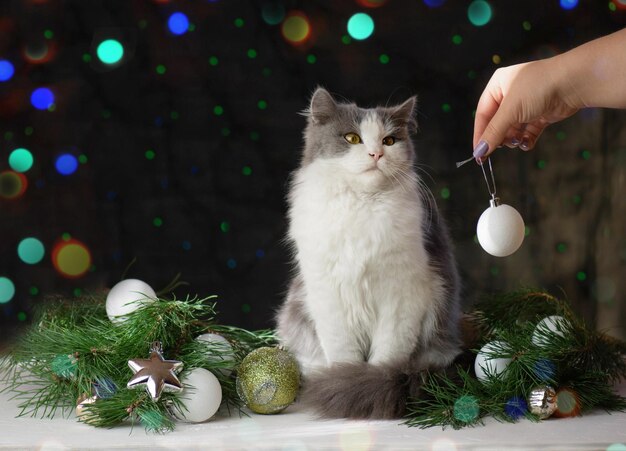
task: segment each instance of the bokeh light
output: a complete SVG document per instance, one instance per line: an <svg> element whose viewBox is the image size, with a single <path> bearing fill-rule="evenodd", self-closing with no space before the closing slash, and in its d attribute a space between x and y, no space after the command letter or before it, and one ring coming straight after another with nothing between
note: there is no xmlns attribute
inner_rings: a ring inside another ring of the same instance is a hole
<svg viewBox="0 0 626 451"><path fill-rule="evenodd" d="M491 7L487 1L483 0L474 0L469 6L467 12L469 21L475 26L484 26L491 20L492 16L492 11Z"/></svg>
<svg viewBox="0 0 626 451"><path fill-rule="evenodd" d="M62 175L71 175L77 170L78 166L78 160L74 155L67 153L58 156L55 162L55 167L58 172Z"/></svg>
<svg viewBox="0 0 626 451"><path fill-rule="evenodd" d="M35 264L40 262L43 258L45 254L45 249L43 243L38 239L33 237L29 237L22 240L18 245L17 252L19 257L24 263L31 264Z"/></svg>
<svg viewBox="0 0 626 451"><path fill-rule="evenodd" d="M13 150L9 156L9 164L14 171L19 172L26 172L32 167L34 160L31 152L24 148L18 148Z"/></svg>
<svg viewBox="0 0 626 451"><path fill-rule="evenodd" d="M15 287L12 281L6 277L0 277L0 305L9 302L14 297L15 293Z"/></svg>
<svg viewBox="0 0 626 451"><path fill-rule="evenodd" d="M366 39L371 36L374 31L374 22L372 18L368 14L364 13L356 13L348 19L347 29L348 33L353 39L362 40Z"/></svg>
<svg viewBox="0 0 626 451"><path fill-rule="evenodd" d="M78 278L84 275L90 269L92 260L90 251L85 244L80 241L73 238L63 238L54 245L52 252L52 262L55 269L59 274L67 278Z"/></svg>
<svg viewBox="0 0 626 451"><path fill-rule="evenodd" d="M386 4L388 0L356 0L358 4L364 7L373 8L377 8L382 6Z"/></svg>
<svg viewBox="0 0 626 451"><path fill-rule="evenodd" d="M454 404L453 410L455 419L462 422L467 423L471 423L478 417L480 408L478 402L476 398L470 395L463 395L456 400Z"/></svg>
<svg viewBox="0 0 626 451"><path fill-rule="evenodd" d="M560 5L563 9L567 10L571 10L575 8L578 4L578 0L560 0Z"/></svg>
<svg viewBox="0 0 626 451"><path fill-rule="evenodd" d="M433 8L442 6L445 2L447 0L424 0L424 3L429 7Z"/></svg>
<svg viewBox="0 0 626 451"><path fill-rule="evenodd" d="M4 198L10 200L19 198L24 194L28 186L28 182L26 178L23 174L12 171L5 171L0 174L0 198Z"/></svg>
<svg viewBox="0 0 626 451"><path fill-rule="evenodd" d="M280 24L283 20L285 16L285 9L283 4L276 2L271 2L263 5L261 13L263 20L269 25L276 25Z"/></svg>
<svg viewBox="0 0 626 451"><path fill-rule="evenodd" d="M46 110L50 108L54 103L54 94L50 89L43 87L35 89L32 93L30 99L32 105L37 109L42 110Z"/></svg>
<svg viewBox="0 0 626 451"><path fill-rule="evenodd" d="M578 394L573 390L569 388L560 388L556 394L556 400L557 408L554 414L557 417L572 417L580 415L581 409L581 405Z"/></svg>
<svg viewBox="0 0 626 451"><path fill-rule="evenodd" d="M118 63L123 58L124 54L124 48L122 44L118 41L114 39L108 39L101 42L98 46L96 51L97 55L101 62L105 64L112 65Z"/></svg>
<svg viewBox="0 0 626 451"><path fill-rule="evenodd" d="M10 61L6 60L0 60L0 82L2 82L10 80L14 74L14 67L13 65Z"/></svg>
<svg viewBox="0 0 626 451"><path fill-rule="evenodd" d="M187 17L184 13L180 12L176 12L171 14L168 20L168 27L171 33L177 35L181 35L186 33L189 29L189 21Z"/></svg>
<svg viewBox="0 0 626 451"><path fill-rule="evenodd" d="M311 33L311 26L308 17L304 14L298 11L291 11L281 25L281 32L283 36L288 42L296 45L304 43L309 37Z"/></svg>

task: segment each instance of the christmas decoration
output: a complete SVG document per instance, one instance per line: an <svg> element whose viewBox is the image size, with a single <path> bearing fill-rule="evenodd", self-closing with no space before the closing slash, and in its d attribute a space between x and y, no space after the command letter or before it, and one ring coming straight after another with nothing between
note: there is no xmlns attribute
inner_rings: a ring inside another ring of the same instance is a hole
<svg viewBox="0 0 626 451"><path fill-rule="evenodd" d="M580 415L581 409L581 403L578 394L574 390L567 387L562 387L556 393L556 409L553 415L556 417L563 418L576 416Z"/></svg>
<svg viewBox="0 0 626 451"><path fill-rule="evenodd" d="M494 353L510 352L508 345L502 341L495 341L488 343L482 347L476 356L474 368L477 379L482 382L486 382L501 375L506 369L512 359L510 358L497 358L493 357Z"/></svg>
<svg viewBox="0 0 626 451"><path fill-rule="evenodd" d="M185 385L184 392L180 398L182 406L173 410L173 413L176 418L181 420L196 423L203 422L211 418L217 411L221 403L222 397L222 392L220 384L217 378L209 371L203 368L196 368L187 374L183 381Z"/></svg>
<svg viewBox="0 0 626 451"><path fill-rule="evenodd" d="M548 346L552 343L555 337L564 337L564 332L568 326L567 324L567 320L561 316L557 315L551 315L539 321L532 335L532 342L537 346L542 346L540 347Z"/></svg>
<svg viewBox="0 0 626 451"><path fill-rule="evenodd" d="M138 309L144 304L153 301L157 297L155 292L149 285L142 281L137 279L125 279L113 286L107 295L106 300L106 311L109 319L115 323L123 322L127 319L127 315Z"/></svg>
<svg viewBox="0 0 626 451"><path fill-rule="evenodd" d="M262 347L252 352L244 359L239 367L236 384L237 392L242 400L253 412L263 414L271 414L278 413L290 405L296 398L300 383L300 374L297 362L293 356L286 351L279 348Z"/></svg>
<svg viewBox="0 0 626 451"><path fill-rule="evenodd" d="M479 219L477 226L477 236L480 244L487 253L497 257L505 257L514 253L521 245L523 241L525 232L525 227L524 222L520 214L512 207L508 205L500 203L498 198L494 198L490 202L489 208L483 212Z"/></svg>
<svg viewBox="0 0 626 451"><path fill-rule="evenodd" d="M478 400L474 397L470 395L464 395L455 401L454 406L454 418L463 423L471 423L478 417L479 413L479 407Z"/></svg>
<svg viewBox="0 0 626 451"><path fill-rule="evenodd" d="M424 372L423 396L409 401L406 425L428 427L437 425L459 428L481 424L483 418L490 416L500 421L512 422L524 418L536 421L550 417L578 415L595 408L610 410L626 410L626 400L614 391L614 384L626 375L626 344L587 327L574 313L567 302L542 291L525 289L486 297L477 303L469 318L478 340L466 354L460 357L456 365L441 371ZM544 318L556 317L558 335L547 329L553 337L548 346L538 346L532 341L538 325ZM473 353L476 376L469 370ZM491 367L490 363L503 358L503 365ZM490 370L499 371L495 378ZM475 402L476 409L468 409Z"/></svg>
<svg viewBox="0 0 626 451"><path fill-rule="evenodd" d="M203 417L210 417L221 403L228 411L241 409L242 403L237 394L234 377L223 374L224 361L207 357L220 355L223 350L217 343L197 341L196 337L209 332L223 336L231 345L229 367L235 367L253 350L262 347L273 346L276 342L273 331L251 331L217 323L213 297L204 298L188 297L184 300L156 298L126 315L125 322L114 323L108 319L105 303L105 293L77 299L53 299L46 302L38 313L33 325L17 344L0 370L0 378L11 392L21 401L19 415L50 417L59 412L66 414L76 411L80 421L98 427L112 427L126 421L141 423L147 430L161 432L172 430L175 424L171 413L176 412L187 421L202 421ZM164 389L179 387L175 376L182 365L185 369L181 382L186 386L181 393ZM204 374L205 383L207 371L211 385L194 381L198 374ZM162 350L155 346L149 358L143 358L155 342L162 343ZM126 386L130 382L131 387L145 385L148 390L136 390ZM201 414L197 412L198 402L206 410Z"/></svg>
<svg viewBox="0 0 626 451"><path fill-rule="evenodd" d="M531 389L528 399L528 404L530 412L536 415L540 419L545 419L551 416L555 411L557 407L556 400L556 393L553 387L547 386L542 386Z"/></svg>
<svg viewBox="0 0 626 451"><path fill-rule="evenodd" d="M497 191L493 169L490 158L487 160L491 177L491 185L484 168L484 163L480 164L487 186L488 190L491 196L489 208L482 213L477 225L477 233L478 241L485 251L494 256L501 257L505 257L510 255L516 251L521 245L524 238L525 230L524 222L520 214L512 207L508 205L500 203L500 199L496 197Z"/></svg>
<svg viewBox="0 0 626 451"><path fill-rule="evenodd" d="M221 335L212 333L206 333L197 337L196 340L208 344L207 349L208 352L207 359L211 362L225 367L220 370L227 376L231 374L236 362L233 349L231 345L227 339Z"/></svg>
<svg viewBox="0 0 626 451"><path fill-rule="evenodd" d="M132 369L134 376L128 381L127 386L129 388L145 387L153 400L157 402L163 391L168 391L175 392L182 391L182 386L176 374L182 369L182 362L171 360L164 360L161 354L161 343L156 342L152 344L150 359L133 359L128 361L128 365Z"/></svg>
<svg viewBox="0 0 626 451"><path fill-rule="evenodd" d="M85 421L85 420L89 419L90 414L85 407L88 405L94 404L98 398L97 396L83 396L78 399L77 405L75 410L76 416L79 420Z"/></svg>

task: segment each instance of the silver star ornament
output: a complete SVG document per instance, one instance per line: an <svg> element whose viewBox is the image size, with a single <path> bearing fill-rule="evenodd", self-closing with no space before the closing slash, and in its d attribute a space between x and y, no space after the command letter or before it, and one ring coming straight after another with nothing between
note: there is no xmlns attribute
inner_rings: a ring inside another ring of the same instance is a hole
<svg viewBox="0 0 626 451"><path fill-rule="evenodd" d="M145 386L146 390L154 401L158 400L163 392L178 392L183 390L182 385L176 374L182 370L183 363L175 360L165 360L162 355L159 342L151 347L151 353L149 359L133 359L128 361L128 365L135 375L127 382L127 388L136 388Z"/></svg>

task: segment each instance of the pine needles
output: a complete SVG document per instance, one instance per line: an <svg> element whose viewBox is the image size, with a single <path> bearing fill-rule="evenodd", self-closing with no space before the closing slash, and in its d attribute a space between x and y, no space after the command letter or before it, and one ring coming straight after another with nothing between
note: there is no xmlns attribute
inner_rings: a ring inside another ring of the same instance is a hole
<svg viewBox="0 0 626 451"><path fill-rule="evenodd" d="M495 344L485 354L486 358L510 358L511 362L501 374L487 373L487 381L481 382L474 376L473 365L469 367L460 365L441 372L426 373L422 397L409 403L405 424L422 428L434 426L459 428L481 424L484 417L491 416L499 421L512 422L524 417L537 422L540 417L529 410L528 397L531 390L552 385L557 391L557 409L555 415L574 416L595 408L622 411L626 409L626 399L614 392L613 384L626 376L626 344L587 327L573 312L567 302L542 291L526 289L488 297L478 304L472 315L474 325L480 336L474 355L487 343ZM552 322L552 327L538 326L546 317L555 317L559 319Z"/></svg>
<svg viewBox="0 0 626 451"><path fill-rule="evenodd" d="M51 417L58 413L68 416L73 413L78 401L98 393L98 401L85 406L81 420L97 427L112 427L126 421L139 422L148 430L158 432L170 430L175 427L167 411L181 402L174 394L166 393L156 402L143 390L130 390L125 387L132 374L127 360L148 357L151 343L158 341L162 343L165 358L183 361L184 367L182 375L195 368L204 368L214 373L222 385L224 405L238 409L242 406L236 392L232 371L251 350L261 346L273 346L276 341L273 332L268 330L253 332L234 327L218 325L215 320L216 316L214 298L158 299L131 313L123 323L114 324L108 319L104 306L104 296L83 298L72 302L59 298L46 303L37 315L33 326L22 338L0 370L0 378L5 381L7 388L19 402L20 415ZM217 343L208 343L194 339L204 333L217 333L226 338L232 346L234 355L224 355L228 352Z"/></svg>

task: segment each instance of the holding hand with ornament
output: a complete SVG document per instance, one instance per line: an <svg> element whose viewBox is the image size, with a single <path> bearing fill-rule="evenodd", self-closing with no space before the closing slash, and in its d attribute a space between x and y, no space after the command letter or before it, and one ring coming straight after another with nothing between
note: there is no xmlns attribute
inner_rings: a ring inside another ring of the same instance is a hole
<svg viewBox="0 0 626 451"><path fill-rule="evenodd" d="M623 51L626 41L626 30L622 30L582 45L566 53L550 58L502 68L495 72L481 96L476 109L473 143L474 147L473 156L482 163L498 147L502 145L512 148L518 147L525 151L532 149L545 128L574 114L580 109L590 107L626 108L626 81L623 75L626 71L626 56Z"/></svg>

